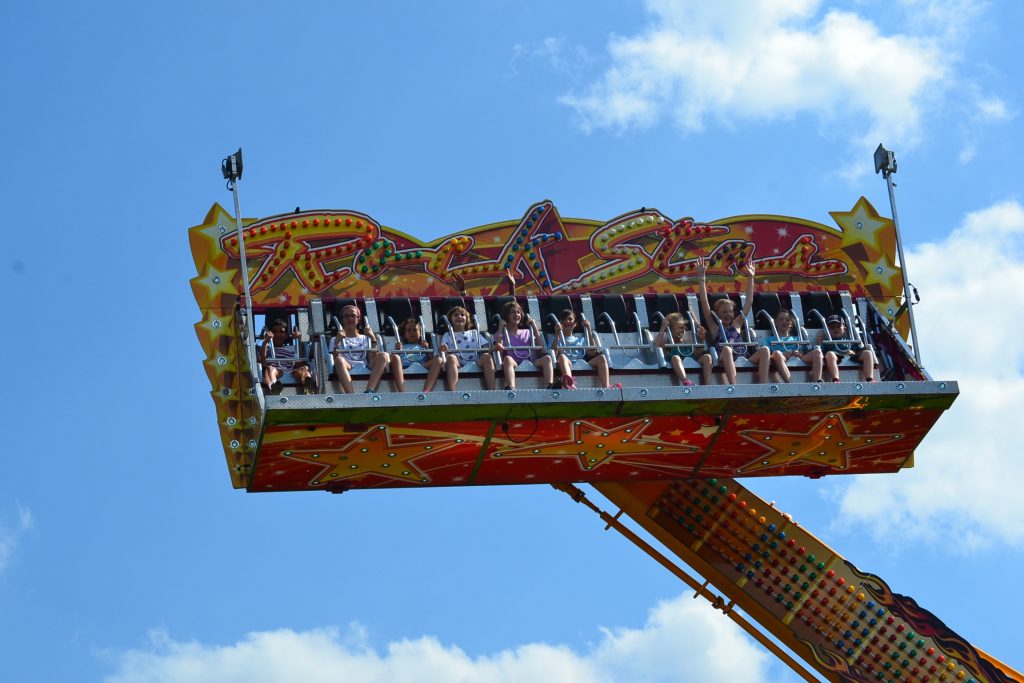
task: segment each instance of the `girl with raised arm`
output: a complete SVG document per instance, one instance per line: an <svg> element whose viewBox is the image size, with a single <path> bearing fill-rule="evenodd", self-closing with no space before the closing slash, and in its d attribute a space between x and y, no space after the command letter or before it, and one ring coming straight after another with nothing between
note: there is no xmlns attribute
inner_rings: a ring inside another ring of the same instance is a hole
<svg viewBox="0 0 1024 683"><path fill-rule="evenodd" d="M753 303L755 268L751 262L745 263L739 270L748 277L746 300L741 315L735 302L728 298L719 299L715 302L714 311L721 323L720 327L712 315L707 292L706 278L707 262L704 257L698 257L697 262L700 288L699 297L703 318L708 323L709 332L718 352L726 384L736 384L736 370L735 359L739 357L748 357L750 346L746 344L741 332ZM756 382L767 383L770 357L767 349L761 347L748 358L757 368Z"/></svg>
<svg viewBox="0 0 1024 683"><path fill-rule="evenodd" d="M515 301L509 301L502 309L501 320L496 331L494 349L502 354L502 367L505 379L505 389L513 391L516 387L516 379L515 370L521 362L532 358L542 372L547 389L554 389L554 368L550 356L546 354L540 355L534 353L534 349L523 347L534 347L540 338L540 334L536 321L527 318L521 306Z"/></svg>

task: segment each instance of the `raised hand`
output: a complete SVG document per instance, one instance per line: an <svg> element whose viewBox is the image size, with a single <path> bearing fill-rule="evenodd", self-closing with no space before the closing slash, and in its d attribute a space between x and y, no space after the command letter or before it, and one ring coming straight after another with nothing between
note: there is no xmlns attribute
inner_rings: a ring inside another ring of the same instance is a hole
<svg viewBox="0 0 1024 683"><path fill-rule="evenodd" d="M452 279L456 289L458 290L460 294L465 293L465 280L463 276L459 273L453 273Z"/></svg>
<svg viewBox="0 0 1024 683"><path fill-rule="evenodd" d="M755 267L751 261L747 261L740 269L740 272L750 278L754 278L755 274Z"/></svg>
<svg viewBox="0 0 1024 683"><path fill-rule="evenodd" d="M707 269L708 267L708 263L704 256L699 256L696 261L696 265L698 273L702 278L706 276Z"/></svg>

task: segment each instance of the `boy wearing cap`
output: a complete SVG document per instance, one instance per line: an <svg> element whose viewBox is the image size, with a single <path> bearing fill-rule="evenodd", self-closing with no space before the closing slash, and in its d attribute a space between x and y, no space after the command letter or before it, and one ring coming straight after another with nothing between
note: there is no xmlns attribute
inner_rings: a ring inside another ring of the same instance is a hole
<svg viewBox="0 0 1024 683"><path fill-rule="evenodd" d="M875 360L873 352L870 347L866 347L860 342L849 339L845 322L843 318L837 315L831 315L826 320L828 335L823 332L818 336L818 341L824 354L825 369L832 382L840 382L838 366L842 359L847 358L859 360L862 366L861 372L863 380L869 382L874 381L874 372Z"/></svg>

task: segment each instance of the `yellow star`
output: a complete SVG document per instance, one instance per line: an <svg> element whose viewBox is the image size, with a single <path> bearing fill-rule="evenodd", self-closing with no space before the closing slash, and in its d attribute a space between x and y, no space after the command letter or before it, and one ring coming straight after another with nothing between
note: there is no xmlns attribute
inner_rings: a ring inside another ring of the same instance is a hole
<svg viewBox="0 0 1024 683"><path fill-rule="evenodd" d="M719 427L714 425L704 425L691 433L695 434L699 434L701 437L705 438L709 437L713 435L718 431Z"/></svg>
<svg viewBox="0 0 1024 683"><path fill-rule="evenodd" d="M211 380L222 375L226 372L230 372L235 370L236 366L234 357L226 354L222 354L215 351L211 356L204 361L204 365L207 369L207 373Z"/></svg>
<svg viewBox="0 0 1024 683"><path fill-rule="evenodd" d="M895 249L895 232L892 221L879 215L865 197L861 197L849 212L830 212L831 216L843 230L843 248L850 247L854 245L865 245L875 253L893 253Z"/></svg>
<svg viewBox="0 0 1024 683"><path fill-rule="evenodd" d="M631 456L656 456L660 457L683 452L697 452L698 448L679 443L664 441L657 435L644 436L644 432L652 422L648 417L608 428L586 420L576 420L572 422L566 439L497 451L491 457L498 458L576 457L582 470L592 470L608 462L620 462L629 461Z"/></svg>
<svg viewBox="0 0 1024 683"><path fill-rule="evenodd" d="M231 314L220 316L216 315L214 311L211 309L206 312L203 320L195 325L197 331L204 330L211 342L221 335L227 334L233 337L235 333L234 326L234 318Z"/></svg>
<svg viewBox="0 0 1024 683"><path fill-rule="evenodd" d="M214 245L218 244L221 238L228 234L235 234L237 231L237 226L233 217L226 212L221 206L215 205L219 210L213 218L213 221L205 223L201 226L197 226L195 231L208 240Z"/></svg>
<svg viewBox="0 0 1024 683"><path fill-rule="evenodd" d="M876 261L863 264L867 271L864 282L866 286L877 283L883 286L887 292L891 292L893 287L899 287L898 279L900 275L900 271L893 262L890 256L884 254Z"/></svg>
<svg viewBox="0 0 1024 683"><path fill-rule="evenodd" d="M750 430L738 432L740 436L765 448L769 451L737 469L737 474L768 469L783 469L795 463L811 464L834 470L843 470L848 467L850 457L860 449L873 448L902 439L902 434L853 434L841 415L833 414L822 418L805 433L781 432Z"/></svg>
<svg viewBox="0 0 1024 683"><path fill-rule="evenodd" d="M204 304L212 302L220 295L237 295L239 291L235 281L238 273L237 269L218 270L208 263L203 269L203 273L190 281L197 300L202 308Z"/></svg>

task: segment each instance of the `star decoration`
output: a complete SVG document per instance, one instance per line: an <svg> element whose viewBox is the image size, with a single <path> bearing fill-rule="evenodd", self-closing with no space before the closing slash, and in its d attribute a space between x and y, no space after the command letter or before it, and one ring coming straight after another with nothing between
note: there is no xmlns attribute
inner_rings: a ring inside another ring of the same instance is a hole
<svg viewBox="0 0 1024 683"><path fill-rule="evenodd" d="M234 234L238 231L234 218L228 214L219 205L215 208L219 209L215 220L203 226L203 227L197 231L213 244L218 243L221 238L228 234Z"/></svg>
<svg viewBox="0 0 1024 683"><path fill-rule="evenodd" d="M861 197L850 212L830 212L831 216L843 230L843 246L848 246L860 244L866 246L875 253L892 253L895 249L895 234L892 222L888 219L881 217L864 197Z"/></svg>
<svg viewBox="0 0 1024 683"><path fill-rule="evenodd" d="M212 310L208 310L204 320L196 325L196 327L202 329L208 334L210 339L213 340L224 334L229 334L233 338L235 333L234 326L234 320L232 315L217 316Z"/></svg>
<svg viewBox="0 0 1024 683"><path fill-rule="evenodd" d="M199 301L200 293L205 292L203 300L208 303L215 300L220 295L236 295L240 292L234 283L238 273L237 269L218 270L208 263L201 274L191 280L193 290Z"/></svg>
<svg viewBox="0 0 1024 683"><path fill-rule="evenodd" d="M371 474L414 484L429 483L430 479L415 463L416 458L437 453L461 445L461 440L444 433L435 437L417 434L408 439L405 434L394 433L388 425L378 425L352 438L342 445L290 450L281 452L282 457L320 466L321 470L309 484L313 486L322 486L330 482L362 477Z"/></svg>
<svg viewBox="0 0 1024 683"><path fill-rule="evenodd" d="M784 468L795 463L811 464L835 470L846 469L851 455L864 448L872 448L903 439L903 434L853 434L841 415L831 415L822 418L802 433L755 430L740 431L740 436L767 449L766 453L738 468L736 473L747 473L767 469Z"/></svg>
<svg viewBox="0 0 1024 683"><path fill-rule="evenodd" d="M703 425L693 432L693 434L699 434L703 438L707 438L713 435L718 431L719 427L715 425Z"/></svg>
<svg viewBox="0 0 1024 683"><path fill-rule="evenodd" d="M629 460L631 456L663 456L685 452L697 452L698 448L680 443L662 440L659 435L644 435L645 430L651 425L651 419L645 418L613 427L605 427L586 420L574 420L565 439L500 450L491 455L495 459L575 456L582 470L593 470L605 463Z"/></svg>
<svg viewBox="0 0 1024 683"><path fill-rule="evenodd" d="M865 277L865 285L878 284L889 287L894 286L894 280L899 277L900 272L892 262L891 258L886 255L882 255L877 261L863 264L867 270Z"/></svg>

